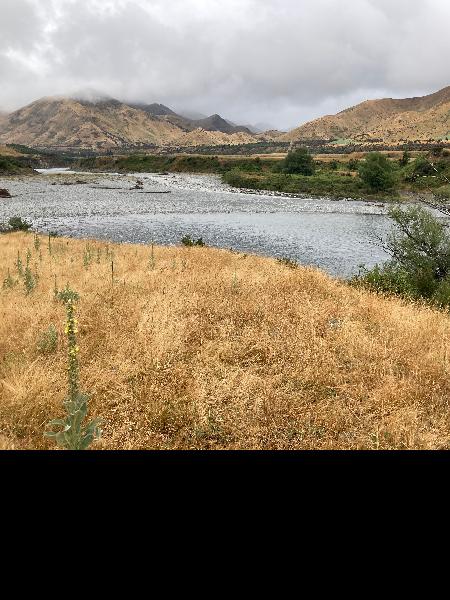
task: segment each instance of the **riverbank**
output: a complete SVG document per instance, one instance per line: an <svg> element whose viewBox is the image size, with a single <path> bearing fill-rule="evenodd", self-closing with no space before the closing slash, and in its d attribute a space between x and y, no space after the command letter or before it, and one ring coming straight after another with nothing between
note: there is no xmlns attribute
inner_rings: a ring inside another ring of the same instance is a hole
<svg viewBox="0 0 450 600"><path fill-rule="evenodd" d="M35 230L43 233L55 231L64 236L83 238L100 238L110 242L149 243L153 240L160 245L179 244L182 237L203 238L207 245L280 258L289 258L303 264L321 268L332 275L347 278L357 273L361 264L372 267L388 258L376 240L387 235L391 226L386 206L379 202L338 201L328 198L294 197L273 192L262 194L256 192L244 193L223 183L218 175L198 175L181 173L161 175L155 174L130 175L126 174L58 173L51 172L30 178L24 177L0 178L0 188L7 188L12 198L0 202L0 223L18 215L32 223Z"/></svg>
<svg viewBox="0 0 450 600"><path fill-rule="evenodd" d="M0 281L18 281L0 289L0 445L4 448L42 449L55 447L42 435L48 421L62 416L62 402L66 393L66 346L64 330L65 308L54 299L54 288L62 289L67 283L81 295L77 308L81 386L90 396L90 417L99 416L104 420L102 441L96 447L104 449L448 449L450 436L447 401L450 391L448 353L449 317L443 313L395 299L386 299L350 287L311 268L292 269L272 259L208 248L158 247L139 246L60 238L52 239L40 235L37 242L32 234L0 234ZM25 266L27 252L36 287L28 294L16 267L18 252ZM56 345L41 344L51 324L57 331ZM111 276L111 260L114 264L114 280Z"/></svg>
<svg viewBox="0 0 450 600"><path fill-rule="evenodd" d="M395 172L395 185L390 189L370 190L358 175L358 166L365 157L364 153L356 153L352 155L314 156L315 173L308 176L282 172L283 154L272 157L253 157L243 158L222 156L168 155L132 155L113 157L84 158L76 162L76 169L97 172L142 173L189 173L218 174L226 184L243 191L257 191L263 193L275 193L293 196L327 197L387 201L400 200L407 195L415 194L419 196L425 194L432 195L438 200L450 200L450 160L448 152L443 150L441 156L425 158L423 153L416 153L404 161L399 152L385 152ZM439 168L437 172L431 162Z"/></svg>
<svg viewBox="0 0 450 600"><path fill-rule="evenodd" d="M443 148L439 157L431 153L413 152L405 162L401 152L383 152L390 160L396 175L396 183L392 189L376 191L367 187L358 175L358 166L365 157L364 153L325 155L314 155L315 173L309 176L282 172L283 154L245 157L221 155L179 154L174 155L130 154L111 156L90 156L86 157L59 155L41 151L33 156L32 149L22 148L23 154L18 156L18 146L14 157L0 155L0 175L33 174L32 166L37 168L61 165L76 171L98 173L116 173L205 174L221 176L223 182L238 190L245 192L255 192L300 197L308 196L313 198L330 197L338 199L350 199L388 202L401 200L415 195L419 199L425 194L435 202L450 200L450 163L449 152ZM430 163L439 167L439 174Z"/></svg>

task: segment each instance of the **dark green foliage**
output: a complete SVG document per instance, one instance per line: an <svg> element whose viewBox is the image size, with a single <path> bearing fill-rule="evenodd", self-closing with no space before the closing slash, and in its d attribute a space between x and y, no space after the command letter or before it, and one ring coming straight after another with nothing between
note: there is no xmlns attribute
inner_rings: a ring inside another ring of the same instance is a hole
<svg viewBox="0 0 450 600"><path fill-rule="evenodd" d="M436 173L430 161L423 157L418 157L411 165L411 166L406 175L406 179L414 181L417 177L431 176L436 174Z"/></svg>
<svg viewBox="0 0 450 600"><path fill-rule="evenodd" d="M14 175L24 173L34 173L28 161L20 157L0 156L0 175Z"/></svg>
<svg viewBox="0 0 450 600"><path fill-rule="evenodd" d="M278 263L282 265L291 269L297 269L299 266L297 262L296 261L286 257L284 257L280 259L277 259Z"/></svg>
<svg viewBox="0 0 450 600"><path fill-rule="evenodd" d="M450 306L450 238L445 225L437 219L426 209L419 207L412 207L405 209L396 206L390 210L390 215L396 226L396 231L391 234L386 242L386 248L393 258L383 266L377 266L370 271L364 270L352 282L365 285L377 291L396 294L416 299L422 298L442 306Z"/></svg>
<svg viewBox="0 0 450 600"><path fill-rule="evenodd" d="M223 174L223 181L229 185L236 187L246 187L245 182L245 174L240 170L235 168Z"/></svg>
<svg viewBox="0 0 450 600"><path fill-rule="evenodd" d="M224 174L223 180L231 186L256 190L264 190L280 192L290 194L308 194L320 196L326 196L331 195L338 198L360 198L368 195L367 191L359 178L347 177L340 171L332 171L318 172L315 176L292 175L277 173L266 173L260 176L242 173L236 169Z"/></svg>
<svg viewBox="0 0 450 600"><path fill-rule="evenodd" d="M307 176L312 176L315 172L315 165L312 157L307 148L300 148L288 153L281 166L281 172L287 174L297 174Z"/></svg>
<svg viewBox="0 0 450 600"><path fill-rule="evenodd" d="M393 164L392 164L387 157L380 153L374 152L367 155L365 161L360 163L358 167L359 176L369 191L376 192L390 190L395 187L396 181L397 180Z"/></svg>
<svg viewBox="0 0 450 600"><path fill-rule="evenodd" d="M202 247L206 246L202 238L200 238L195 241L188 235L187 235L183 237L181 241L182 245L188 247L192 247L197 246Z"/></svg>
<svg viewBox="0 0 450 600"><path fill-rule="evenodd" d="M7 224L0 227L0 233L9 233L21 231L28 231L33 225L24 220L20 217L15 216L10 218Z"/></svg>
<svg viewBox="0 0 450 600"><path fill-rule="evenodd" d="M23 221L21 217L13 217L9 219L8 224L12 231L28 231L32 226L32 224L24 220Z"/></svg>

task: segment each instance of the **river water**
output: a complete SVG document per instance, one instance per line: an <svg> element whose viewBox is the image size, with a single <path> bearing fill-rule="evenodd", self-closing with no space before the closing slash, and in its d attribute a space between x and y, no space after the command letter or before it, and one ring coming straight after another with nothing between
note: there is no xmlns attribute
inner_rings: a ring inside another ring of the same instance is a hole
<svg viewBox="0 0 450 600"><path fill-rule="evenodd" d="M378 240L386 236L392 226L383 204L360 201L301 198L239 192L222 183L218 176L182 174L159 175L155 174L124 175L112 174L72 174L49 170L36 177L0 179L0 188L7 188L14 198L0 200L0 223L12 216L20 216L32 222L34 229L42 232L57 231L60 235L101 239L116 242L178 244L184 235L203 239L207 245L276 257L288 257L304 265L319 267L334 276L348 277L356 273L361 263L369 267L388 259ZM138 179L143 182L143 190L131 189Z"/></svg>

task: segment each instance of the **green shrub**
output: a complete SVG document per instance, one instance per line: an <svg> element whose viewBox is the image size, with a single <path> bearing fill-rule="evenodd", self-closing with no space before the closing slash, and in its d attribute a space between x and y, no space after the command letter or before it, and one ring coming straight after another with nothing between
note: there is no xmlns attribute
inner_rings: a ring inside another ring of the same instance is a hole
<svg viewBox="0 0 450 600"><path fill-rule="evenodd" d="M377 291L401 295L417 299L421 298L426 299L441 306L450 306L450 238L445 225L437 219L426 209L419 207L410 207L406 209L399 207L393 207L389 213L396 226L396 230L386 239L386 249L392 257L384 266L377 266L371 270L365 270L352 280L354 284L362 284Z"/></svg>
<svg viewBox="0 0 450 600"><path fill-rule="evenodd" d="M422 157L418 157L412 164L409 174L411 179L415 180L414 179L419 177L436 175L436 173L432 165L426 158Z"/></svg>
<svg viewBox="0 0 450 600"><path fill-rule="evenodd" d="M280 166L281 172L288 174L300 174L306 176L312 176L315 172L315 165L312 157L307 148L299 148L288 153L288 154Z"/></svg>
<svg viewBox="0 0 450 600"><path fill-rule="evenodd" d="M361 179L365 186L372 192L377 192L390 190L394 188L397 180L395 171L393 165L386 156L377 152L367 154L365 161L360 163L358 167L358 172Z"/></svg>
<svg viewBox="0 0 450 600"><path fill-rule="evenodd" d="M202 238L200 238L195 241L188 235L187 235L182 238L181 242L183 246L190 247L197 246L202 247L206 246Z"/></svg>
<svg viewBox="0 0 450 600"><path fill-rule="evenodd" d="M7 233L21 231L28 231L33 225L22 219L21 217L16 216L10 218L7 224L0 224L0 233Z"/></svg>

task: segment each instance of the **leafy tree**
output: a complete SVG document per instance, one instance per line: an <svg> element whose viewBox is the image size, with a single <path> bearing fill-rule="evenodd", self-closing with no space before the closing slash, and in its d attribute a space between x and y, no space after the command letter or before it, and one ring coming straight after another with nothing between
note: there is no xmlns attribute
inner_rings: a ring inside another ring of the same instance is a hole
<svg viewBox="0 0 450 600"><path fill-rule="evenodd" d="M384 191L391 189L396 185L396 173L393 165L383 154L376 152L367 154L365 161L361 162L358 167L359 176L368 189L375 192Z"/></svg>
<svg viewBox="0 0 450 600"><path fill-rule="evenodd" d="M410 207L406 209L397 206L391 209L389 214L396 226L395 231L386 239L385 248L393 258L384 265L376 267L370 271L367 270L353 281L364 284L378 291L398 294L414 298L426 298L436 304L450 306L450 237L444 224L432 215L430 211L420 207Z"/></svg>
<svg viewBox="0 0 450 600"><path fill-rule="evenodd" d="M312 157L307 148L299 148L288 153L281 166L281 171L286 174L299 174L309 176L313 175L315 172L315 165Z"/></svg>

